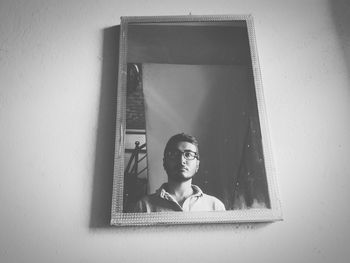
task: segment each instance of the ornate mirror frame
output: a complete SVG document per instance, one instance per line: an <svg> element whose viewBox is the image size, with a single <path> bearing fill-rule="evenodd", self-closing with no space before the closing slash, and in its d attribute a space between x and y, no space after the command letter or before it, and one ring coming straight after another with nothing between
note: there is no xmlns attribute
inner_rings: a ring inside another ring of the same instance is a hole
<svg viewBox="0 0 350 263"><path fill-rule="evenodd" d="M116 125L113 190L111 216L111 225L120 226L133 226L185 224L228 223L269 222L282 220L282 215L276 180L276 172L274 167L270 143L263 91L258 59L252 16L247 15L190 16L167 16L145 17L121 17L121 23L120 46L119 61L118 84L118 89L116 111ZM189 25L193 26L212 25L222 25L231 23L243 23L246 28L249 40L249 47L251 63L251 69L256 96L256 102L260 127L264 166L265 170L269 203L267 207L254 207L211 212L161 212L141 213L125 212L125 180L124 176L126 168L125 151L127 147L126 142L126 105L127 91L128 65L128 29L130 25Z"/></svg>

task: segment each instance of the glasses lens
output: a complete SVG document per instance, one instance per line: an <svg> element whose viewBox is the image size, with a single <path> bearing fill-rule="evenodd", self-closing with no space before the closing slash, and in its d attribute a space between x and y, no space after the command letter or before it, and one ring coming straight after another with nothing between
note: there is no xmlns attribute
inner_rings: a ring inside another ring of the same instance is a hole
<svg viewBox="0 0 350 263"><path fill-rule="evenodd" d="M185 158L185 159L189 160L193 160L195 157L195 153L191 152L184 152L183 154Z"/></svg>
<svg viewBox="0 0 350 263"><path fill-rule="evenodd" d="M168 157L172 159L178 158L179 156L183 155L186 160L192 160L196 158L197 154L193 152L188 151L184 152L178 151L169 151L167 154Z"/></svg>

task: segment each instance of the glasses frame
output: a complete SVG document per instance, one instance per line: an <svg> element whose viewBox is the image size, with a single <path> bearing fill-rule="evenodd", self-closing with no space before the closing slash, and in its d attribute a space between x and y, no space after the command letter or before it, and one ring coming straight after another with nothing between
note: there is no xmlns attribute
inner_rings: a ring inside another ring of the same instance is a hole
<svg viewBox="0 0 350 263"><path fill-rule="evenodd" d="M169 151L166 153L166 157L170 158L171 159L175 159L180 156L175 154L174 156L168 155L171 153L181 153L182 156L187 160L191 161L195 159L199 160L199 156L197 152L195 152L188 150L184 151L176 150L172 150L174 151ZM192 153L194 154L193 159L188 159L184 154L186 153Z"/></svg>

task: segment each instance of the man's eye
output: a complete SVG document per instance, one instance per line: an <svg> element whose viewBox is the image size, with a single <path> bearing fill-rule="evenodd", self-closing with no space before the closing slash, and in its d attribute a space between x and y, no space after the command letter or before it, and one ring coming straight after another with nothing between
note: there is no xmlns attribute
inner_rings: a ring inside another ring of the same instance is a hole
<svg viewBox="0 0 350 263"><path fill-rule="evenodd" d="M187 159L188 158L193 157L193 153L189 152L185 152L184 155Z"/></svg>

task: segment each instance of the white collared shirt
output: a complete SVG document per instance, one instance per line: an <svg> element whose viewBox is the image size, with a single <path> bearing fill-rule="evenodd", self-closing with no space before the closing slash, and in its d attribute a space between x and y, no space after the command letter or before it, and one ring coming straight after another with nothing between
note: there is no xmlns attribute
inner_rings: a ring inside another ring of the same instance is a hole
<svg viewBox="0 0 350 263"><path fill-rule="evenodd" d="M184 200L182 206L165 190L167 184L165 183L157 190L155 194L147 195L137 202L133 212L158 212L181 211L187 211L185 212L194 211L224 211L225 207L223 203L217 198L203 193L201 189L197 185L192 185L193 194Z"/></svg>

